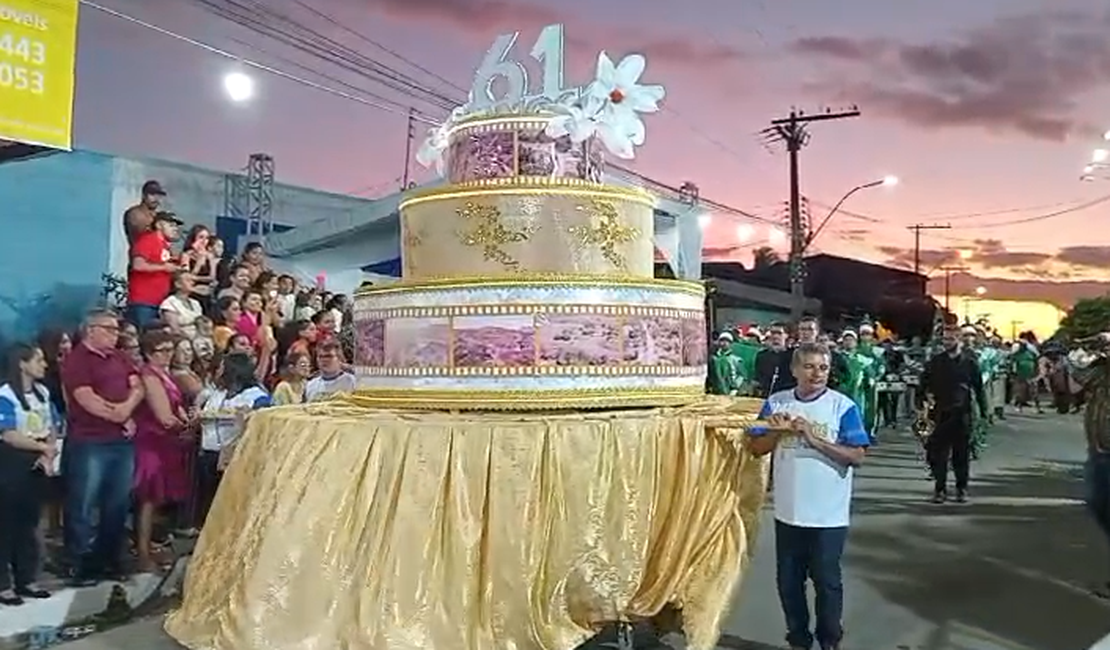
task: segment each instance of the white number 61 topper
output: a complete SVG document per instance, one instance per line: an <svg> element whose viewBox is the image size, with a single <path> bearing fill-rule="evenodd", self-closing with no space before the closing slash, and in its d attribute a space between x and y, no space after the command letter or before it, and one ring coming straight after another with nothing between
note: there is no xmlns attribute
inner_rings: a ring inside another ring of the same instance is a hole
<svg viewBox="0 0 1110 650"><path fill-rule="evenodd" d="M616 65L604 51L599 52L595 79L584 87L564 88L564 26L556 24L542 29L530 52L530 57L542 66L542 82L537 92L531 92L527 68L512 56L520 32L498 36L482 60L471 85L468 103L455 109L446 123L431 129L416 158L424 166L435 165L441 174L450 125L467 118L482 115L535 113L543 110L556 114L545 131L553 138L568 136L577 144L596 134L612 154L625 159L634 158L634 148L645 143L645 128L639 114L657 112L666 92L662 85L642 85L638 82L646 66L645 56L638 54L627 55ZM495 83L503 80L505 89L498 97L495 93Z"/></svg>

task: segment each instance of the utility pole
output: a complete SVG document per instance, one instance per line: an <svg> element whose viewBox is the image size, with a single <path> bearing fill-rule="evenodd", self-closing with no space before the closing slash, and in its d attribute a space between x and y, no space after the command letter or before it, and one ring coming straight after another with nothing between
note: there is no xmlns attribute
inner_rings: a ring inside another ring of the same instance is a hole
<svg viewBox="0 0 1110 650"><path fill-rule="evenodd" d="M772 120L769 128L761 132L773 140L785 143L789 157L790 189L790 220L791 244L789 264L790 268L791 310L792 318L797 321L802 315L805 298L804 289L805 283L804 256L808 235L803 225L800 191L798 155L802 148L808 144L809 136L806 125L813 122L848 119L860 116L860 111L854 107L850 110L837 112L829 110L823 113L808 115L800 111L791 111L789 116Z"/></svg>
<svg viewBox="0 0 1110 650"><path fill-rule="evenodd" d="M402 183L401 189L405 190L409 189L411 165L412 151L415 138L415 109L410 107L408 113L407 132Z"/></svg>
<svg viewBox="0 0 1110 650"><path fill-rule="evenodd" d="M955 272L961 272L968 271L970 267L964 266L943 266L937 269L943 271L945 275L944 284L944 308L946 313L950 313L950 284L951 274Z"/></svg>
<svg viewBox="0 0 1110 650"><path fill-rule="evenodd" d="M916 224L908 227L908 229L914 231L914 274L920 274L920 246L921 232L924 230L950 230L951 226L947 224L943 225L935 224Z"/></svg>

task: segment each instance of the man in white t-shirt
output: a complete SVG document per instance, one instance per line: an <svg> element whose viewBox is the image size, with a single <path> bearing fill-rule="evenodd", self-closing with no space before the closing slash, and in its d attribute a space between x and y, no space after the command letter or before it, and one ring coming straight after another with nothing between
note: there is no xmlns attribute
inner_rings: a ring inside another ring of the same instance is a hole
<svg viewBox="0 0 1110 650"><path fill-rule="evenodd" d="M815 639L822 650L836 650L843 636L842 623L843 595L841 560L847 537L854 467L862 463L869 441L858 406L847 396L827 387L831 354L825 346L809 342L795 348L790 368L798 387L774 393L766 401L759 415L769 426L752 430L749 447L757 456L774 452L773 488L776 526L777 585L787 627L787 642L792 650L810 650ZM806 580L812 577L816 596L816 627L811 631Z"/></svg>
<svg viewBox="0 0 1110 650"><path fill-rule="evenodd" d="M333 341L329 341L319 344L317 350L317 363L319 374L307 382L305 389L305 402L321 400L335 393L352 392L356 389L356 379L355 375L345 370L341 348L339 344Z"/></svg>

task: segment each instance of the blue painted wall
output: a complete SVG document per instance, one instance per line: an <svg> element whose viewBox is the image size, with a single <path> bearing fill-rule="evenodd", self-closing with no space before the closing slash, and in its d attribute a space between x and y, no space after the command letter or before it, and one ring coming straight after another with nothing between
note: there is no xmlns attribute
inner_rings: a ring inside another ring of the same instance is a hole
<svg viewBox="0 0 1110 650"><path fill-rule="evenodd" d="M111 157L89 152L49 154L0 164L0 222L4 229L0 241L0 340L27 339L44 327L54 325L75 326L85 311L100 300L101 274L108 268L111 221L112 163Z"/></svg>
<svg viewBox="0 0 1110 650"><path fill-rule="evenodd" d="M168 161L123 158L87 151L53 153L0 163L0 295L0 345L13 339L29 339L46 326L75 327L87 309L102 302L103 274L124 275L127 263L127 246L122 225L123 211L137 202L143 181L158 179L169 193L167 205L189 223L204 223L226 239L230 250L237 251L247 222L224 215L224 172ZM319 220L357 213L371 205L368 200L275 183L273 212L274 230L278 232Z"/></svg>

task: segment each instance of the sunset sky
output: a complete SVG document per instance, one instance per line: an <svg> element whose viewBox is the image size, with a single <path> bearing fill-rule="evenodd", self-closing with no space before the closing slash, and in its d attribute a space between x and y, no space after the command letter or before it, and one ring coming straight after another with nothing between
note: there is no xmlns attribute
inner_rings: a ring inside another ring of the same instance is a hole
<svg viewBox="0 0 1110 650"><path fill-rule="evenodd" d="M696 2L465 0L304 0L351 29L345 32L292 0L267 0L267 6L453 97L462 92L367 43L358 33L462 88L469 87L473 70L496 35L520 29L522 56L545 23L566 24L568 86L587 83L600 48L616 56L641 51L649 59L644 81L667 86L665 109L647 118L648 138L632 167L667 184L695 181L702 195L772 220L783 219L787 194L786 156L780 148L764 149L757 132L794 107L810 111L859 104L862 118L816 125L802 159L802 186L816 221L850 188L894 173L903 180L898 187L872 189L853 196L817 242L818 249L884 263L912 263L912 223L951 224L952 229L922 233L923 269L958 261L960 248L971 252L971 275L952 279L958 291L984 284L995 298L1044 298L1066 303L1078 296L1102 294L1110 265L1110 202L1056 217L1037 218L1110 196L1110 182L1081 183L1077 177L1110 121L1110 11L1089 0L902 0L700 0ZM259 75L259 99L248 106L230 105L218 84L228 60L85 7L80 26L76 146L177 160L225 169L241 167L251 151L272 153L280 181L376 197L396 187L403 168L406 105L434 115L438 109L207 13L194 1L100 0L108 7L277 68L361 96L377 95L396 110L384 111L271 76ZM751 247L768 238L768 225L755 222L745 242L741 218L719 214L709 228L707 245L715 257L750 262Z"/></svg>

